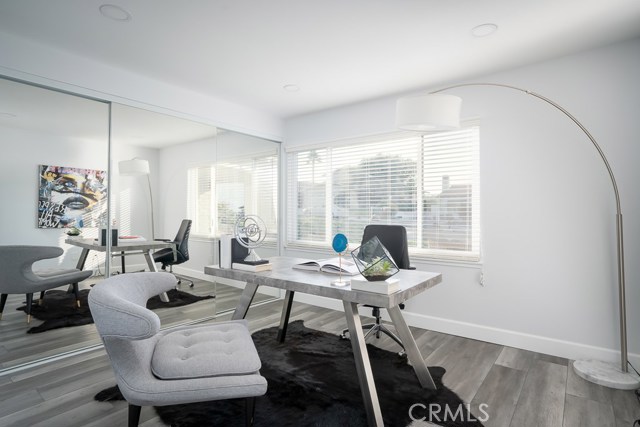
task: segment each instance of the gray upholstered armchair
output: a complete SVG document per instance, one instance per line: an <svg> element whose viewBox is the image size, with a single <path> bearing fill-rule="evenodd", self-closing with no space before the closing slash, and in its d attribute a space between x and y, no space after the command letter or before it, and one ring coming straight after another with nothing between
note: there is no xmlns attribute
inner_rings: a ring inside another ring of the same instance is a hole
<svg viewBox="0 0 640 427"><path fill-rule="evenodd" d="M160 331L160 320L154 312L144 307L148 299L175 287L176 279L171 273L147 272L118 275L100 282L89 292L89 304L95 323L111 362L120 391L129 404L129 426L137 426L142 406L154 405L159 406L228 399L245 398L247 405L247 425L253 424L255 397L265 394L268 382L259 373L261 363L246 324L245 320L183 327Z"/></svg>
<svg viewBox="0 0 640 427"><path fill-rule="evenodd" d="M37 271L33 271L32 265L37 261L61 256L64 252L62 248L45 246L31 246L18 245L14 246L0 246L0 320L6 303L8 294L26 294L26 303L27 323L31 321L31 308L33 301L33 293L40 292L40 300L44 297L46 290L71 284L76 297L76 301L79 307L78 283L92 275L92 271L83 271L76 269L49 269Z"/></svg>

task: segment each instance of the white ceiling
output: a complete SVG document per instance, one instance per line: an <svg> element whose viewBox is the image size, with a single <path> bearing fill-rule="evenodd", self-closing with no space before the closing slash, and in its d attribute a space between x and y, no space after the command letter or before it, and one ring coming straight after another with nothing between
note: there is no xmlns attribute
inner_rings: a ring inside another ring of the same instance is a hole
<svg viewBox="0 0 640 427"><path fill-rule="evenodd" d="M280 117L287 117L401 92L405 92L530 63L640 36L640 0L268 0L161 0L108 0L128 10L133 18L126 23L103 18L98 9L106 0L0 0L0 30L76 53L109 64L267 112ZM483 23L496 23L500 28L492 36L474 39L470 29ZM299 85L299 92L286 92L282 87L288 84Z"/></svg>

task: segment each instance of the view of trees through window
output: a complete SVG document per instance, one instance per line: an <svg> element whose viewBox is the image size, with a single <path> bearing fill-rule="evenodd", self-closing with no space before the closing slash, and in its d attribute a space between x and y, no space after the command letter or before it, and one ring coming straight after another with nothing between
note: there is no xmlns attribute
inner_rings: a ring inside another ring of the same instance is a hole
<svg viewBox="0 0 640 427"><path fill-rule="evenodd" d="M479 250L478 126L470 126L461 130L430 135L421 135L401 133L382 137L378 140L288 153L288 190L289 196L288 243L313 245L326 244L337 233L345 233L352 243L359 244L365 225L373 223L398 224L406 227L412 249L425 251L437 256L477 258Z"/></svg>

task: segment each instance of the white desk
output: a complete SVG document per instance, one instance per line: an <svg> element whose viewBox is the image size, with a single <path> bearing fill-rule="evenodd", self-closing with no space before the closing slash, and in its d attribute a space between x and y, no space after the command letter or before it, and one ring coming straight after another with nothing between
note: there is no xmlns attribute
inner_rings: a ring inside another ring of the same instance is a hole
<svg viewBox="0 0 640 427"><path fill-rule="evenodd" d="M122 257L130 255L140 254L144 255L146 261L150 271L157 272L157 267L152 257L151 250L167 248L172 248L174 252L174 260L176 257L176 248L174 242L158 241L141 241L127 242L119 241L116 245L112 245L111 250L111 256L118 256ZM90 251L107 252L106 246L100 245L98 241L90 238L70 238L65 239L65 243L82 248L81 254L76 266L77 269L83 270ZM165 302L169 301L168 296L164 292L161 296L161 300Z"/></svg>
<svg viewBox="0 0 640 427"><path fill-rule="evenodd" d="M111 255L118 256L139 254L143 254L150 270L151 271L157 272L157 268L152 257L151 250L167 248L174 248L174 258L176 249L174 242L156 241L144 241L124 242L120 240L116 245L112 245L111 251ZM82 270L86 262L87 257L90 251L106 252L106 246L99 244L96 240L89 238L66 238L65 243L70 245L77 246L82 248L82 252L75 268Z"/></svg>
<svg viewBox="0 0 640 427"><path fill-rule="evenodd" d="M441 282L441 274L414 270L402 270L395 276L400 282L400 290L390 295L377 294L361 291L353 291L348 287L335 287L330 284L338 276L329 274L291 269L292 265L306 260L291 258L275 257L270 260L274 268L270 271L256 273L230 269L222 269L217 266L205 266L205 274L247 282L243 293L233 315L232 319L240 319L244 318L259 286L267 286L286 290L285 298L277 340L284 341L292 303L295 291L342 300L350 335L357 371L369 425L383 427L383 420L376 390L357 306L363 304L373 305L387 309L396 330L405 347L406 353L423 388L435 389L436 387L412 335L400 311L399 304Z"/></svg>

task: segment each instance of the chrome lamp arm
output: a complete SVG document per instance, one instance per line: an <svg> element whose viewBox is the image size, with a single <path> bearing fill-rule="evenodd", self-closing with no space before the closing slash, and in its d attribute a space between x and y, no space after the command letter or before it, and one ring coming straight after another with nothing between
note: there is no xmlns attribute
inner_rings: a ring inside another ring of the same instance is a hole
<svg viewBox="0 0 640 427"><path fill-rule="evenodd" d="M450 95L434 95L448 90L465 87L494 87L510 89L538 98L562 113L578 126L591 142L593 146L597 151L607 170L612 184L615 197L616 211L617 263L619 307L620 317L621 366L619 371L614 368L610 369L606 364L595 361L576 361L574 367L577 373L584 378L597 383L616 388L634 389L640 387L640 378L628 374L628 359L626 317L626 298L623 237L623 223L619 191L612 169L603 151L593 136L579 120L564 108L554 101L535 92L506 84L479 82L475 83L463 83L449 86L423 95L409 96L398 100L397 113L398 127L411 130L421 130L439 127L437 124L440 119L443 128L456 121L447 116L443 121L442 109L447 108L451 110L456 108L459 116L460 99L450 104L451 100L438 100L427 101L428 96L457 98ZM427 120L421 123L420 114L427 115L432 114L434 118L431 123ZM446 106L441 109L437 107L438 102Z"/></svg>

